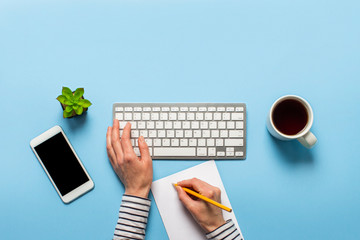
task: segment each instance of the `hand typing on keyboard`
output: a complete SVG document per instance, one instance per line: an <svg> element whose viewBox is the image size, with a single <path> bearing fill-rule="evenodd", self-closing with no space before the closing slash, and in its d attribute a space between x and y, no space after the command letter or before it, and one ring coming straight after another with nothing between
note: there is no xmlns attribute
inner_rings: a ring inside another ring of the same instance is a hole
<svg viewBox="0 0 360 240"><path fill-rule="evenodd" d="M123 129L128 121L132 126L130 139L136 155L140 155L139 146L137 138L142 135L149 147L149 152L153 159L245 159L246 155L246 113L245 104L239 103L161 103L115 103L113 107L113 118L120 120L120 136L123 132Z"/></svg>
<svg viewBox="0 0 360 240"><path fill-rule="evenodd" d="M119 133L119 121L114 118L113 127L108 128L106 137L107 143L107 151L109 159L114 170L117 174L125 187L125 194L146 198L148 197L152 181L153 175L152 160L149 153L149 149L143 137L138 137L138 144L141 155L141 157L136 156L130 140L130 131L131 127L130 123L125 125L121 139Z"/></svg>

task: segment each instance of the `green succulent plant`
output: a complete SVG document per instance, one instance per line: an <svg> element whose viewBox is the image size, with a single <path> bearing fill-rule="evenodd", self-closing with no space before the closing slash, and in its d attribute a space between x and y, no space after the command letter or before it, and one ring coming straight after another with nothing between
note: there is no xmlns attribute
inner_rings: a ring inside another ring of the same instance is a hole
<svg viewBox="0 0 360 240"><path fill-rule="evenodd" d="M67 87L63 87L62 90L62 95L59 95L56 99L61 103L64 110L63 112L63 116L64 118L68 118L76 115L80 115L85 111L86 111L88 107L92 105L92 103L88 100L83 97L84 92L84 88L78 88L73 92Z"/></svg>

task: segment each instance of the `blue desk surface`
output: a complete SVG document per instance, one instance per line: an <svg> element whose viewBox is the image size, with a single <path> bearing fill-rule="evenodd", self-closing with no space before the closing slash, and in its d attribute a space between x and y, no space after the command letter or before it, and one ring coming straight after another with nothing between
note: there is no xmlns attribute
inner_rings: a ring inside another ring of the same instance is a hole
<svg viewBox="0 0 360 240"><path fill-rule="evenodd" d="M29 239L110 239L113 233L119 206L124 189L108 162L105 146L105 134L112 117L112 103L117 102L243 102L247 104L247 154L246 161L217 161L217 165L241 228L246 239L359 239L360 204L360 161L359 157L360 111L360 43L360 2L355 0L327 1L296 0L188 1L131 1L101 0L79 1L1 0L0 5L0 102L1 156L0 179L0 239L18 239L24 236ZM31 139L56 124L61 125L95 182L95 189L69 205L63 204L28 145ZM270 137L265 126L266 115L273 101L284 94L297 94L308 100L313 107L315 119L312 130L318 138L318 144L311 150L304 149L298 142L280 142ZM60 105L55 99L59 94L63 85L72 88L85 87L85 96L94 103L84 117L63 120ZM154 161L154 180L158 179L200 163L195 161ZM165 229L155 203L152 204L146 239L168 239Z"/></svg>

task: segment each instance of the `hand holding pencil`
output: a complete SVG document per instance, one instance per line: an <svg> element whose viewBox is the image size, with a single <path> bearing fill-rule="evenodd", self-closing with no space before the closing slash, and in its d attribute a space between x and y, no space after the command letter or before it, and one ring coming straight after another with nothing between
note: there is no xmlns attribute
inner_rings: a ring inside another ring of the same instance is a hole
<svg viewBox="0 0 360 240"><path fill-rule="evenodd" d="M225 223L222 212L222 208L213 204L208 203L207 201L199 198L193 198L189 196L182 187L189 188L194 190L201 195L214 201L220 204L221 200L221 191L220 189L209 184L196 178L185 180L177 183L176 189L180 200L205 232L210 232L217 228Z"/></svg>

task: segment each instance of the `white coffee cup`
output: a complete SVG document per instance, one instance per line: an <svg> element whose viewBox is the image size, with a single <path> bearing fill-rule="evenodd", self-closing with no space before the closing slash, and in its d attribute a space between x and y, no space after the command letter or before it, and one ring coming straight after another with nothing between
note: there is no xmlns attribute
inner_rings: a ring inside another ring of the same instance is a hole
<svg viewBox="0 0 360 240"><path fill-rule="evenodd" d="M310 132L313 122L313 112L311 107L309 103L304 99L298 96L294 95L287 95L282 97L281 97L274 102L269 112L267 119L267 128L271 135L280 140L291 140L296 139L303 145L308 148L312 148L317 141L317 138ZM307 118L305 119L305 114L306 112ZM297 130L294 126L298 126ZM294 122L295 124L291 124ZM302 127L300 126L305 125Z"/></svg>

